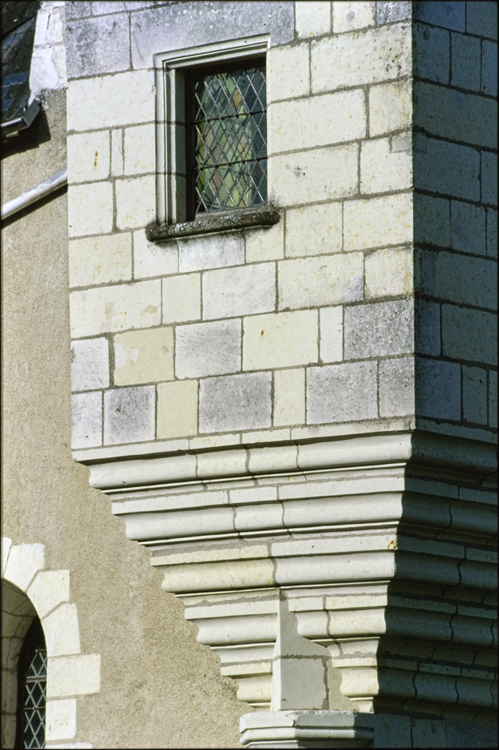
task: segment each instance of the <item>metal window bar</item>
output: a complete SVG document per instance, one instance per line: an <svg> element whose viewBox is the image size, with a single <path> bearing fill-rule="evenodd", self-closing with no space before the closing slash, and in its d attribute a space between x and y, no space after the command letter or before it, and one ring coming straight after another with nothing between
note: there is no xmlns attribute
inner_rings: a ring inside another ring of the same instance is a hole
<svg viewBox="0 0 499 750"><path fill-rule="evenodd" d="M25 675L24 688L23 723L23 748L45 748L46 691L47 653L45 648L36 648L31 659L29 660Z"/></svg>
<svg viewBox="0 0 499 750"><path fill-rule="evenodd" d="M267 201L267 132L266 109L266 77L264 65L254 63L253 67L212 73L201 73L193 78L194 182L195 213L211 212L262 205Z"/></svg>

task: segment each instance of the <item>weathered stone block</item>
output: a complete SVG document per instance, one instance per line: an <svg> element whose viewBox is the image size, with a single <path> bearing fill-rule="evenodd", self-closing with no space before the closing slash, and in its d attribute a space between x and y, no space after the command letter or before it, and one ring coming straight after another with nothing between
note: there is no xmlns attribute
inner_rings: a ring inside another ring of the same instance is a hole
<svg viewBox="0 0 499 750"><path fill-rule="evenodd" d="M491 39L497 39L497 3L482 1L479 5L475 2L468 2L466 16L466 31L471 34L475 34L481 36Z"/></svg>
<svg viewBox="0 0 499 750"><path fill-rule="evenodd" d="M200 432L218 432L246 430L267 428L271 426L271 372L260 372L224 377L211 378L201 381L200 388Z"/></svg>
<svg viewBox="0 0 499 750"><path fill-rule="evenodd" d="M263 263L209 271L203 273L203 316L205 320L266 312L274 310L276 302L276 269L274 263Z"/></svg>
<svg viewBox="0 0 499 750"><path fill-rule="evenodd" d="M462 366L462 373L463 401L463 419L469 422L485 425L488 423L487 395L487 371L481 368Z"/></svg>
<svg viewBox="0 0 499 750"><path fill-rule="evenodd" d="M320 311L320 360L323 362L337 362L343 360L343 309L340 305L335 307L323 308Z"/></svg>
<svg viewBox="0 0 499 750"><path fill-rule="evenodd" d="M196 435L198 431L198 381L176 381L171 383L162 383L158 385L158 396L157 435L158 439L166 439Z"/></svg>
<svg viewBox="0 0 499 750"><path fill-rule="evenodd" d="M131 284L124 284L107 287L100 287L83 291L73 292L70 296L70 308L71 330L73 338L83 338L107 332L116 332L136 328L146 328L161 324L161 288L159 279Z"/></svg>
<svg viewBox="0 0 499 750"><path fill-rule="evenodd" d="M153 440L155 436L155 390L154 385L130 388L122 388L106 391L104 395L104 444L119 444Z"/></svg>
<svg viewBox="0 0 499 750"><path fill-rule="evenodd" d="M317 362L318 354L318 315L316 310L251 316L244 319L243 350L243 370L261 370L282 367L289 367Z"/></svg>
<svg viewBox="0 0 499 750"><path fill-rule="evenodd" d="M413 18L431 25L437 26L463 32L465 31L465 13L466 3L462 1L434 2L426 0L422 0L417 3L413 9Z"/></svg>
<svg viewBox="0 0 499 750"><path fill-rule="evenodd" d="M68 740L75 737L77 725L76 717L77 709L77 700L74 698L63 700L48 700L46 707L46 741Z"/></svg>
<svg viewBox="0 0 499 750"><path fill-rule="evenodd" d="M307 424L331 423L370 419L377 418L377 403L376 362L371 362L341 364L308 368L307 377Z"/></svg>
<svg viewBox="0 0 499 750"><path fill-rule="evenodd" d="M478 151L473 148L427 137L421 133L414 133L414 187L472 201L480 201L480 156Z"/></svg>
<svg viewBox="0 0 499 750"><path fill-rule="evenodd" d="M289 209L286 216L286 257L321 255L342 251L342 205L338 202Z"/></svg>
<svg viewBox="0 0 499 750"><path fill-rule="evenodd" d="M84 287L112 282L129 280L132 276L132 248L131 237L129 233L112 234L76 240L69 240L69 274L71 287Z"/></svg>
<svg viewBox="0 0 499 750"><path fill-rule="evenodd" d="M486 223L487 229L487 256L497 258L498 252L498 219L497 210L487 208L487 215Z"/></svg>
<svg viewBox="0 0 499 750"><path fill-rule="evenodd" d="M177 273L178 267L178 256L177 243L173 241L162 243L149 242L143 229L133 232L134 262L134 278L144 278L168 275Z"/></svg>
<svg viewBox="0 0 499 750"><path fill-rule="evenodd" d="M333 33L336 34L361 29L375 25L376 19L376 2L361 2L355 0L352 2L333 2Z"/></svg>
<svg viewBox="0 0 499 750"><path fill-rule="evenodd" d="M413 203L412 196L408 193L361 200L348 201L344 207L344 250L356 250L394 245L398 245L412 241L413 217Z"/></svg>
<svg viewBox="0 0 499 750"><path fill-rule="evenodd" d="M411 31L409 26L401 25L397 27L378 27L354 34L329 37L312 43L311 57L312 93L356 86L391 80L409 75L412 67L411 54Z"/></svg>
<svg viewBox="0 0 499 750"><path fill-rule="evenodd" d="M369 128L371 137L395 131L411 128L412 108L412 87L409 81L397 81L391 83L374 86L369 88Z"/></svg>
<svg viewBox="0 0 499 750"><path fill-rule="evenodd" d="M172 380L174 376L173 361L173 328L160 327L147 330L130 331L114 336L114 384L118 386L156 382L166 380Z"/></svg>
<svg viewBox="0 0 499 750"><path fill-rule="evenodd" d="M268 100L270 104L277 100L287 99L302 96L308 96L310 88L309 61L309 44L302 44L294 47L275 47L270 50L267 57L268 79Z"/></svg>
<svg viewBox="0 0 499 750"><path fill-rule="evenodd" d="M246 253L246 262L248 263L282 259L284 256L284 223L281 219L278 224L269 227L247 230L245 235Z"/></svg>
<svg viewBox="0 0 499 750"><path fill-rule="evenodd" d="M451 201L451 244L452 248L463 252L481 255L486 255L486 233L485 229L486 219L486 214L485 209L472 204L456 201Z"/></svg>
<svg viewBox="0 0 499 750"><path fill-rule="evenodd" d="M492 259L472 257L454 253L442 252L418 251L416 255L415 271L417 288L425 294L445 300L480 307L488 307L496 310L497 302L497 282L495 272L495 264ZM471 279L475 280L473 284L469 284Z"/></svg>
<svg viewBox="0 0 499 750"><path fill-rule="evenodd" d="M178 241L179 251L179 272L184 273L208 269L239 265L244 264L244 239L238 232L228 234L215 234Z"/></svg>
<svg viewBox="0 0 499 750"><path fill-rule="evenodd" d="M387 248L376 251L367 256L365 260L365 295L367 299L379 297L407 295L413 292L413 254L411 248L400 247L398 248Z"/></svg>
<svg viewBox="0 0 499 750"><path fill-rule="evenodd" d="M274 197L281 206L292 206L298 204L324 201L347 197L354 194L358 188L357 166L358 148L356 144L352 144L272 157L271 162L272 187Z"/></svg>
<svg viewBox="0 0 499 750"><path fill-rule="evenodd" d="M363 255L359 253L307 258L281 261L278 265L279 309L326 306L340 304L344 302L360 300L363 296Z"/></svg>
<svg viewBox="0 0 499 750"><path fill-rule="evenodd" d="M415 373L416 415L441 419L461 420L461 385L460 364L445 361L416 358Z"/></svg>
<svg viewBox="0 0 499 750"><path fill-rule="evenodd" d="M414 352L414 307L412 299L391 301L344 308L344 317L345 358L361 359L369 357L379 357Z"/></svg>
<svg viewBox="0 0 499 750"><path fill-rule="evenodd" d="M274 426L295 425L302 425L305 421L305 370L300 368L287 370L277 370L274 374Z"/></svg>
<svg viewBox="0 0 499 750"><path fill-rule="evenodd" d="M73 21L67 23L67 66L68 78L73 79L112 73L128 70L130 66L129 21L127 14L120 14L101 19L93 19Z"/></svg>
<svg viewBox="0 0 499 750"><path fill-rule="evenodd" d="M380 362L379 369L379 409L380 417L393 417L413 414L415 406L414 358L397 358Z"/></svg>
<svg viewBox="0 0 499 750"><path fill-rule="evenodd" d="M47 699L85 694L99 693L100 689L100 668L101 658L99 654L81 654L72 656L51 658L49 655L47 671Z"/></svg>
<svg viewBox="0 0 499 750"><path fill-rule="evenodd" d="M450 31L420 23L413 23L413 68L414 76L438 82L444 84L448 84L450 77Z"/></svg>
<svg viewBox="0 0 499 750"><path fill-rule="evenodd" d="M497 97L498 89L498 71L497 48L497 42L491 42L483 41L482 44L481 58L482 62L481 67L481 85L480 90L486 94Z"/></svg>
<svg viewBox="0 0 499 750"><path fill-rule="evenodd" d="M110 171L110 135L108 130L81 134L69 135L67 141L68 177L68 184L108 179Z"/></svg>
<svg viewBox="0 0 499 750"><path fill-rule="evenodd" d="M215 322L194 324L176 327L175 373L177 378L192 378L236 372L241 369L241 320L216 321Z"/></svg>
<svg viewBox="0 0 499 750"><path fill-rule="evenodd" d="M295 19L296 31L299 37L309 37L318 36L330 32L331 20L331 2L305 2L299 1L295 3Z"/></svg>
<svg viewBox="0 0 499 750"><path fill-rule="evenodd" d="M43 625L46 642L47 650L52 656L75 654L81 653L80 640L76 604L67 602L57 607L54 611L47 615L43 619Z"/></svg>
<svg viewBox="0 0 499 750"><path fill-rule="evenodd" d="M71 443L73 449L92 447L102 445L102 391L87 393L81 393L72 396L72 438Z"/></svg>
<svg viewBox="0 0 499 750"><path fill-rule="evenodd" d="M452 66L450 83L455 86L476 91L480 90L481 45L479 39L458 33L451 33L451 48Z"/></svg>
<svg viewBox="0 0 499 750"><path fill-rule="evenodd" d="M123 129L113 129L111 132L111 174L114 176L122 176L124 172L123 134Z"/></svg>
<svg viewBox="0 0 499 750"><path fill-rule="evenodd" d="M450 201L446 199L429 196L415 192L414 197L414 241L417 243L427 243L450 248L451 242L450 216L451 214Z"/></svg>
<svg viewBox="0 0 499 750"><path fill-rule="evenodd" d="M442 305L442 334L443 354L448 357L492 365L497 364L497 318L495 314L472 309L468 309L453 305Z"/></svg>
<svg viewBox="0 0 499 750"><path fill-rule="evenodd" d="M71 383L72 391L80 391L95 390L109 387L109 347L107 339L103 338L94 338L85 340L78 340L71 343L72 358L71 363Z"/></svg>
<svg viewBox="0 0 499 750"><path fill-rule="evenodd" d="M199 273L188 274L175 276L169 278L163 279L163 323L171 323L200 320L201 314L201 281Z"/></svg>
<svg viewBox="0 0 499 750"><path fill-rule="evenodd" d="M497 207L498 196L497 189L497 154L489 152L482 151L481 156L481 199L483 203L493 204L492 206Z"/></svg>
<svg viewBox="0 0 499 750"><path fill-rule="evenodd" d="M364 91L358 90L328 94L318 97L306 97L273 105L271 111L271 125L272 129L271 142L273 154L281 152L341 143L364 138L366 134L366 113Z"/></svg>
<svg viewBox="0 0 499 750"><path fill-rule="evenodd" d="M92 14L95 16L116 13L125 11L130 4L123 2L111 0L111 1L94 1L92 3ZM142 3L137 3L129 9L133 10L141 7Z"/></svg>
<svg viewBox="0 0 499 750"><path fill-rule="evenodd" d="M414 333L415 337L415 351L418 353L436 356L440 356L441 352L441 330L440 307L438 303L420 299L415 299L415 329Z"/></svg>
<svg viewBox="0 0 499 750"><path fill-rule="evenodd" d="M361 157L360 161L361 177L360 188L362 194L377 193L399 190L411 187L412 183L412 140L409 133L391 138L384 138L363 142L361 148Z"/></svg>
<svg viewBox="0 0 499 750"><path fill-rule="evenodd" d="M63 602L69 601L70 585L70 581L69 570L59 570L55 571L40 571L29 588L28 596L33 603L37 611L39 617L42 618L49 612Z"/></svg>
<svg viewBox="0 0 499 750"><path fill-rule="evenodd" d="M402 0L389 1L387 2L378 0L377 4L377 23L381 24L397 22L410 19L412 16L412 3Z"/></svg>
<svg viewBox="0 0 499 750"><path fill-rule="evenodd" d="M151 124L132 127L124 129L124 174L131 175L149 173L154 173L156 169L156 150L155 143L156 139L155 124Z"/></svg>
<svg viewBox="0 0 499 750"><path fill-rule="evenodd" d="M156 187L156 177L152 175L142 177L119 180L116 181L117 228L122 229L140 227L144 226L154 219L155 215Z"/></svg>
<svg viewBox="0 0 499 750"><path fill-rule="evenodd" d="M93 234L104 234L112 231L113 225L113 197L112 184L105 182L96 182L91 184L77 185L71 186L68 191L68 231L69 237L83 236Z"/></svg>

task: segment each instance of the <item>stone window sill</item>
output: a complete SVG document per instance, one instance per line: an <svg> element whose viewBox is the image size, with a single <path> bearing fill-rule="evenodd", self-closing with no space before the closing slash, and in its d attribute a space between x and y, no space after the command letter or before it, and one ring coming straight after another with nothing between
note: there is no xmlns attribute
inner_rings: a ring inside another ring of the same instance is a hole
<svg viewBox="0 0 499 750"><path fill-rule="evenodd" d="M188 237L195 235L260 226L270 226L279 222L279 211L272 205L233 210L225 212L220 212L198 216L194 221L176 224L160 224L154 223L147 225L146 234L149 241L162 241L170 239Z"/></svg>

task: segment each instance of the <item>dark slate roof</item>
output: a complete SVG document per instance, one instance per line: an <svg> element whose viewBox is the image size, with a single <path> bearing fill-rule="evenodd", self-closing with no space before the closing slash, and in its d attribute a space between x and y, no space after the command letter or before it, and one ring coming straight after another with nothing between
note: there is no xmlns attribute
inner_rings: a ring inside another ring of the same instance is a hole
<svg viewBox="0 0 499 750"><path fill-rule="evenodd" d="M17 2L3 1L1 5L1 78L2 89L1 98L1 117L2 125L25 115L30 95L29 80L31 60L34 40L37 14L40 3L31 1L25 2Z"/></svg>

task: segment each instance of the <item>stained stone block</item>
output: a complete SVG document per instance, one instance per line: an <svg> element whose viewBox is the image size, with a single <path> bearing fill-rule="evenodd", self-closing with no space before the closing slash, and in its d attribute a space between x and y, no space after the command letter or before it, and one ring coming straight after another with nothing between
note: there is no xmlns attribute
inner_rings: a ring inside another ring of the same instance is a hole
<svg viewBox="0 0 499 750"><path fill-rule="evenodd" d="M200 432L219 432L258 429L271 427L271 372L258 372L249 374L212 378L200 381Z"/></svg>
<svg viewBox="0 0 499 750"><path fill-rule="evenodd" d="M194 324L176 327L175 358L175 373L178 378L192 378L238 372L241 367L241 322L237 319L233 320Z"/></svg>
<svg viewBox="0 0 499 750"><path fill-rule="evenodd" d="M345 359L353 358L360 359L412 352L414 346L413 321L413 301L399 300L390 302L385 302L345 308L344 315L345 339Z"/></svg>
<svg viewBox="0 0 499 750"><path fill-rule="evenodd" d="M71 381L72 391L78 391L95 390L101 388L107 388L109 385L109 348L107 339L103 338L92 339L73 341L71 345L72 354L71 369Z"/></svg>
<svg viewBox="0 0 499 750"><path fill-rule="evenodd" d="M155 390L154 386L137 387L116 389L105 392L104 397L105 415L104 426L105 444L119 444L153 440L155 436Z"/></svg>
<svg viewBox="0 0 499 750"><path fill-rule="evenodd" d="M414 414L414 358L398 358L380 362L379 371L380 384L379 401L380 417L387 417Z"/></svg>
<svg viewBox="0 0 499 750"><path fill-rule="evenodd" d="M410 19L412 15L412 2L407 2L402 0L391 1L383 2L379 1L376 3L377 7L377 21L378 25L387 23L391 23Z"/></svg>
<svg viewBox="0 0 499 750"><path fill-rule="evenodd" d="M361 362L308 368L307 381L307 424L320 424L333 422L344 422L364 419L374 419L377 415L377 401L376 362Z"/></svg>
<svg viewBox="0 0 499 750"><path fill-rule="evenodd" d="M102 391L93 391L95 392L72 395L72 449L93 447L102 445Z"/></svg>

